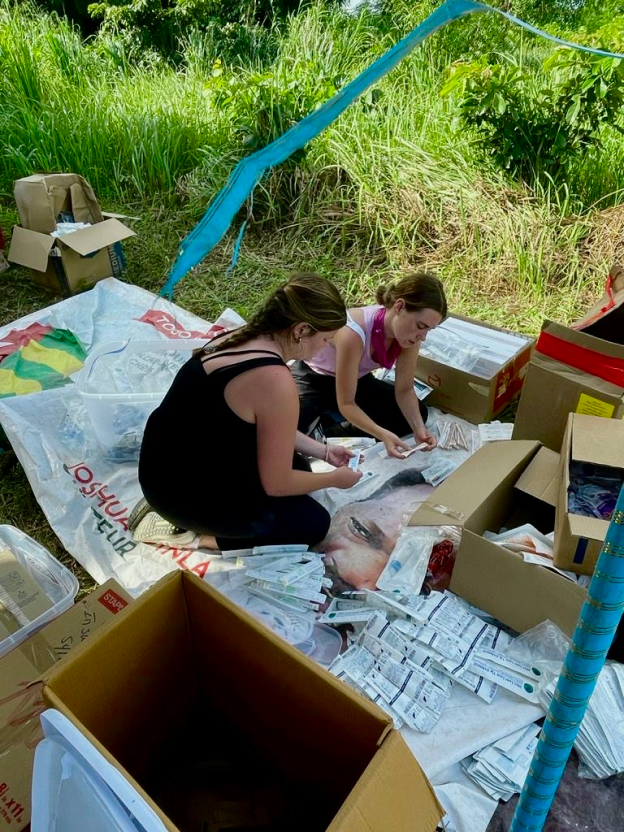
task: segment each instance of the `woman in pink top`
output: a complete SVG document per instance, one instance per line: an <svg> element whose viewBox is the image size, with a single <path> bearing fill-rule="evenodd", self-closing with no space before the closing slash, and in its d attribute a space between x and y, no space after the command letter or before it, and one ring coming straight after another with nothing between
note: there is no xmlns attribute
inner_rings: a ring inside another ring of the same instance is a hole
<svg viewBox="0 0 624 832"><path fill-rule="evenodd" d="M447 314L447 303L442 285L437 277L426 273L416 273L407 276L388 287L382 286L376 292L377 305L349 309L347 323L326 346L311 359L296 362L292 370L299 389L300 401L299 431L309 433L324 412L338 410L360 435L369 435L383 442L389 455L399 458L407 447L399 438L412 432L418 444L425 442L430 450L436 446L436 440L426 427L427 409L417 398L414 389L414 380L420 344L425 340L428 332L440 324ZM374 378L372 370L395 367L395 385Z"/></svg>

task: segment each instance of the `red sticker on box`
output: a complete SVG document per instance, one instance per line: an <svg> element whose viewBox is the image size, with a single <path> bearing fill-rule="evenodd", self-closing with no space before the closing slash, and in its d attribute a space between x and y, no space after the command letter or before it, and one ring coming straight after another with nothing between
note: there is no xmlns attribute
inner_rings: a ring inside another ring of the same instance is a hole
<svg viewBox="0 0 624 832"><path fill-rule="evenodd" d="M116 614L128 605L128 602L112 590L108 590L97 600L114 614Z"/></svg>

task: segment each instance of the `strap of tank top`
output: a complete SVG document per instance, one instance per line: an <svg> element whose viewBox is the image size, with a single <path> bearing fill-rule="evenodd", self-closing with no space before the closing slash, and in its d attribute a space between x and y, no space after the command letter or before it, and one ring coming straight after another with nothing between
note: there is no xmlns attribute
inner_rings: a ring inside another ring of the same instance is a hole
<svg viewBox="0 0 624 832"><path fill-rule="evenodd" d="M356 333L361 339L364 345L366 344L366 335L364 330L351 316L347 314L347 319L346 326Z"/></svg>
<svg viewBox="0 0 624 832"><path fill-rule="evenodd" d="M217 357L228 356L233 356L249 354L256 354L260 353L272 356L278 359L282 363L284 363L282 358L276 353L272 351L259 349L250 349L252 350L225 351L221 351L207 355L198 355L203 365L207 361Z"/></svg>

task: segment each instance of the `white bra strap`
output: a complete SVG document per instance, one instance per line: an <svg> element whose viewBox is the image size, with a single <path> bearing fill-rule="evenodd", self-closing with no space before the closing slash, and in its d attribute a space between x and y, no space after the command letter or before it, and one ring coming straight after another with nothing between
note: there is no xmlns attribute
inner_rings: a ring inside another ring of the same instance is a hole
<svg viewBox="0 0 624 832"><path fill-rule="evenodd" d="M347 315L347 321L346 326L359 335L365 347L366 344L366 335L364 329L355 321L350 317L352 316Z"/></svg>

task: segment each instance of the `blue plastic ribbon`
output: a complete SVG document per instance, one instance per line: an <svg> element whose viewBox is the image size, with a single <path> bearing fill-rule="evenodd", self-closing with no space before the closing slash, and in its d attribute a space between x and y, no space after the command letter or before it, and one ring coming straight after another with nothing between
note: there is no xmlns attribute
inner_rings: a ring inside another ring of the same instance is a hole
<svg viewBox="0 0 624 832"><path fill-rule="evenodd" d="M475 12L494 12L529 31L557 44L604 57L624 58L622 55L569 42L549 34L508 13L473 0L447 0L410 33L320 107L300 121L281 136L260 150L238 162L226 184L213 201L200 221L181 243L178 255L161 294L171 297L176 284L216 246L226 233L238 211L268 169L281 163L319 134L351 105L354 101L395 67L423 40L448 23ZM237 258L246 224L246 220L236 242L235 254Z"/></svg>

